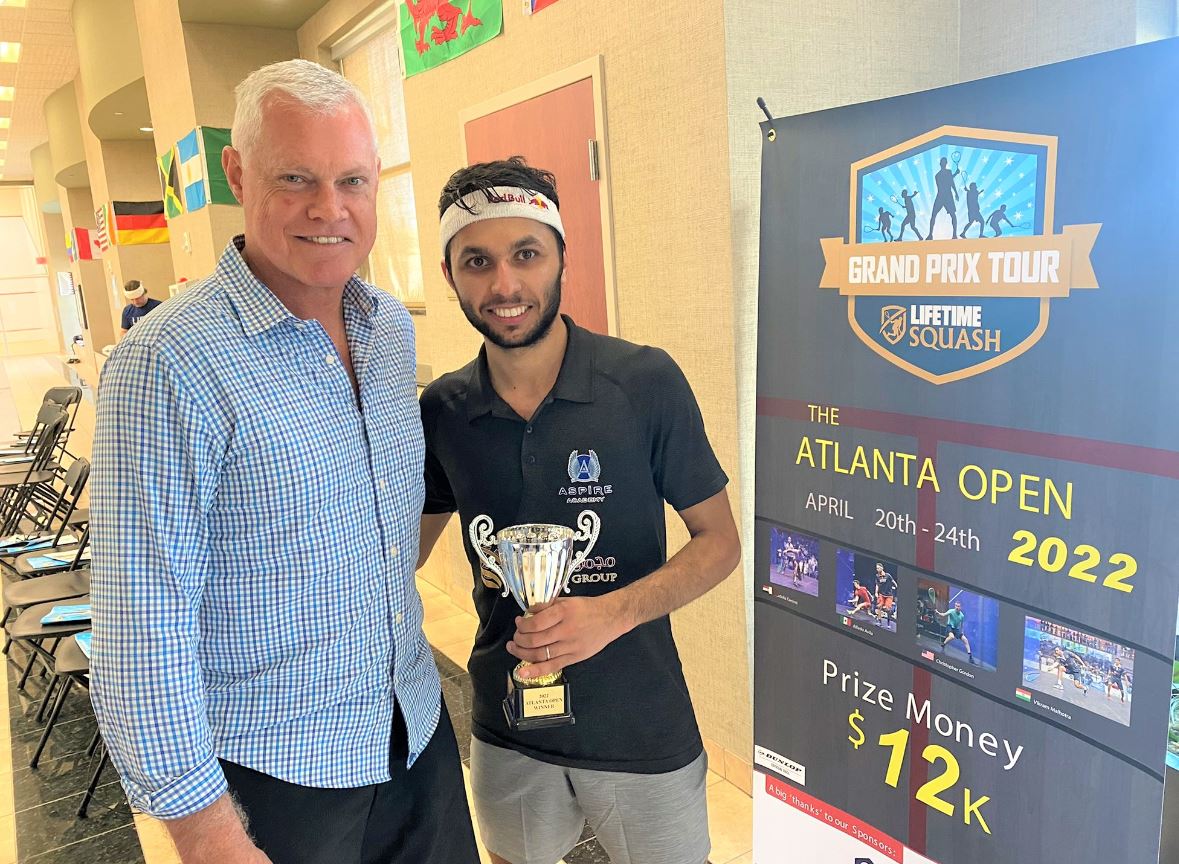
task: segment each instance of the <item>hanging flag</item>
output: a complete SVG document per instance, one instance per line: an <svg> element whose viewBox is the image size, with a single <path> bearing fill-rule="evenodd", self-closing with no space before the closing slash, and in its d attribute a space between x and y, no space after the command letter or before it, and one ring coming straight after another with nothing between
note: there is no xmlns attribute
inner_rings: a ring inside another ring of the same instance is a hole
<svg viewBox="0 0 1179 864"><path fill-rule="evenodd" d="M66 232L67 254L71 262L78 260L93 260L101 258L101 252L97 244L96 232L85 228L76 228Z"/></svg>
<svg viewBox="0 0 1179 864"><path fill-rule="evenodd" d="M221 155L224 147L230 145L230 130L224 128L199 126L179 141L176 148L178 165L178 196L182 197L184 210L190 212L200 209L208 204L238 204L230 188L221 164Z"/></svg>
<svg viewBox="0 0 1179 864"><path fill-rule="evenodd" d="M113 205L115 240L118 245L156 244L169 242L169 235L165 212L164 201L131 202L115 201Z"/></svg>
<svg viewBox="0 0 1179 864"><path fill-rule="evenodd" d="M531 0L532 5L530 10L534 13L554 4L558 0Z"/></svg>
<svg viewBox="0 0 1179 864"><path fill-rule="evenodd" d="M440 65L492 39L502 31L502 0L406 0L399 9L400 21L399 25L406 78Z"/></svg>
<svg viewBox="0 0 1179 864"><path fill-rule="evenodd" d="M108 206L105 203L95 210L96 229L95 238L99 250L104 251L110 248L111 242L109 227L109 221Z"/></svg>
<svg viewBox="0 0 1179 864"><path fill-rule="evenodd" d="M184 212L182 202L179 196L179 170L176 147L174 146L157 158L163 199L165 206L165 215L167 219L172 219Z"/></svg>
<svg viewBox="0 0 1179 864"><path fill-rule="evenodd" d="M208 201L213 204L237 205L239 203L233 194L223 169L221 159L224 148L231 145L231 130L227 128L200 126L201 142L205 167L206 188Z"/></svg>
<svg viewBox="0 0 1179 864"><path fill-rule="evenodd" d="M179 162L179 179L185 211L192 212L203 208L208 202L205 186L204 167L201 150L199 128L193 130L177 142L177 155Z"/></svg>

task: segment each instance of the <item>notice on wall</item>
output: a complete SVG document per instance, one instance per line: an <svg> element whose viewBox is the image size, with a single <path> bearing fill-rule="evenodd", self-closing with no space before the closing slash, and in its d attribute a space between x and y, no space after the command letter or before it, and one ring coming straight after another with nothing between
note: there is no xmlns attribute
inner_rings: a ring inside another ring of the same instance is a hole
<svg viewBox="0 0 1179 864"><path fill-rule="evenodd" d="M1171 81L1179 80L1179 42L1168 41L917 94L763 123L756 497L754 858L761 864L798 861L943 864L1159 862L1168 756L1179 766L1176 612L1179 599L1179 269L1173 212L1179 199L1179 166L1168 153L1179 132Z"/></svg>

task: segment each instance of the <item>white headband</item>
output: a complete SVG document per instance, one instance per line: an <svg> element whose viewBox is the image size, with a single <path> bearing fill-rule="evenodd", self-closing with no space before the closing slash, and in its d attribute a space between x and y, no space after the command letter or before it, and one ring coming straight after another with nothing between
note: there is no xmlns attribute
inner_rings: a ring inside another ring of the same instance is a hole
<svg viewBox="0 0 1179 864"><path fill-rule="evenodd" d="M557 205L543 194L530 192L520 187L493 187L470 193L449 206L441 218L440 233L442 254L445 259L448 244L459 231L471 224L488 219L517 217L531 219L552 227L564 239L565 233Z"/></svg>

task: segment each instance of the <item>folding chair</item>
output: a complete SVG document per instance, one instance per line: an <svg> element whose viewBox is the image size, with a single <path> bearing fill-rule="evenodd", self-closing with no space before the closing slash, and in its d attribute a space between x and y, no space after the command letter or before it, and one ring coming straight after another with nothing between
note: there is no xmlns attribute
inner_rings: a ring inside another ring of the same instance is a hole
<svg viewBox="0 0 1179 864"><path fill-rule="evenodd" d="M67 697L73 684L80 683L88 689L89 659L76 641L72 636L62 640L53 660L54 678L49 693L56 689L56 697L38 745L29 763L29 768L36 769L40 758L59 717Z"/></svg>
<svg viewBox="0 0 1179 864"><path fill-rule="evenodd" d="M53 482L58 475L50 466L61 433L67 423L67 413L58 407L55 414L46 424L35 448L33 457L20 472L0 474L0 536L12 534L20 530L26 518L37 528L45 528L45 519L36 512L30 514L27 510L36 497L56 497L51 487Z"/></svg>
<svg viewBox="0 0 1179 864"><path fill-rule="evenodd" d="M12 642L19 643L30 651L30 655L17 686L17 690L23 690L35 662L39 659L51 673L54 669L54 654L62 639L90 629L89 620L49 624L44 624L41 620L60 604L52 601L31 606L25 609L5 627ZM45 708L49 705L57 682L55 677L47 689L37 712L38 720L44 719ZM89 596L75 598L75 604L89 603Z"/></svg>
<svg viewBox="0 0 1179 864"><path fill-rule="evenodd" d="M72 386L52 387L43 396L42 408L47 404L52 404L67 411L68 415L68 430L73 431L75 418L83 395L81 388ZM34 433L34 430L16 431L14 441L5 445L0 445L6 447L17 446L16 442L22 441Z"/></svg>
<svg viewBox="0 0 1179 864"><path fill-rule="evenodd" d="M83 531L81 538L76 543L63 545L54 549L30 551L18 556L10 566L21 579L41 577L68 570L75 570L90 564L89 527Z"/></svg>
<svg viewBox="0 0 1179 864"><path fill-rule="evenodd" d="M28 552L37 551L41 552L54 551L77 543L77 539L66 531L85 525L88 521L88 511L80 511L77 506L87 485L90 473L90 461L79 457L60 479L51 482L60 485L56 498L44 515L47 530L25 534L15 534L0 540L0 568L16 574L15 567L12 563L16 558Z"/></svg>
<svg viewBox="0 0 1179 864"><path fill-rule="evenodd" d="M0 626L5 626L13 615L31 606L79 597L89 593L90 585L90 571L88 566L82 567L85 551L88 547L89 534L87 529L71 561L65 569L49 571L42 575L5 585L3 591L5 610ZM2 650L6 655L11 645L11 637L7 637ZM21 563L18 559L18 568Z"/></svg>
<svg viewBox="0 0 1179 864"><path fill-rule="evenodd" d="M50 717L30 766L34 770L73 684L77 684L89 690L89 658L79 645L76 639L71 637L63 642L55 657L55 675L62 682ZM86 751L86 757L93 757L100 748L101 753L76 813L77 818L87 818L89 804L92 800L104 770L109 763L109 753L101 737L101 732L97 728Z"/></svg>
<svg viewBox="0 0 1179 864"><path fill-rule="evenodd" d="M23 439L13 442L0 448L0 471L7 473L19 471L24 464L32 459L48 424L61 412L66 409L46 400L38 411L33 427ZM68 413L66 419L68 427Z"/></svg>

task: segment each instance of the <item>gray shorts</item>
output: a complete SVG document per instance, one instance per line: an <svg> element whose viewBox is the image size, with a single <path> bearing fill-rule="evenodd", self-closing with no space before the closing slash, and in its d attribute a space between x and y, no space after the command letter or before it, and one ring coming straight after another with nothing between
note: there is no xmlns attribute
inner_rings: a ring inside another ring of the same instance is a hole
<svg viewBox="0 0 1179 864"><path fill-rule="evenodd" d="M471 786L481 838L487 849L514 864L555 864L577 844L587 821L613 864L706 864L710 846L707 815L707 761L704 753L686 767L662 774L641 774L562 767L473 739L471 750Z"/></svg>

